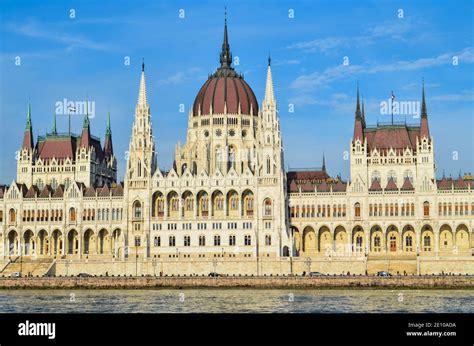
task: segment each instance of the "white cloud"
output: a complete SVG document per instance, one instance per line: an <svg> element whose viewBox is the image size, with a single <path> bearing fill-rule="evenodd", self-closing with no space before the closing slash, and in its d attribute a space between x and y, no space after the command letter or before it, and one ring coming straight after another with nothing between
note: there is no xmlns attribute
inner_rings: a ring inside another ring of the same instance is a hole
<svg viewBox="0 0 474 346"><path fill-rule="evenodd" d="M107 45L93 41L81 36L68 34L63 30L57 28L53 31L47 31L41 24L34 22L30 22L24 25L10 24L6 27L13 32L28 37L42 39L53 41L66 45L67 49L70 50L76 48L82 48L94 50L108 50L109 48Z"/></svg>
<svg viewBox="0 0 474 346"><path fill-rule="evenodd" d="M349 37L334 37L320 38L309 41L299 42L285 47L288 49L298 49L307 52L317 52L328 53L339 48L362 47L374 44L376 40L386 38L396 40L407 41L407 35L413 27L411 20L407 19L397 19L399 20L386 22L375 25L367 30L365 34Z"/></svg>
<svg viewBox="0 0 474 346"><path fill-rule="evenodd" d="M158 85L175 85L190 81L198 80L202 80L203 78L200 73L201 69L196 67L192 67L184 71L180 71L176 73L175 74L163 79L159 79L157 82Z"/></svg>
<svg viewBox="0 0 474 346"><path fill-rule="evenodd" d="M437 101L449 102L453 101L457 102L462 101L470 101L470 102L474 101L474 90L464 90L460 93L456 94L449 94L435 95L430 97L430 100Z"/></svg>
<svg viewBox="0 0 474 346"><path fill-rule="evenodd" d="M293 65L300 64L300 60L294 59L291 59L287 60L278 60L274 62L272 62L272 66L280 66Z"/></svg>
<svg viewBox="0 0 474 346"><path fill-rule="evenodd" d="M430 58L422 58L410 61L403 60L385 64L375 64L370 66L354 65L345 66L341 64L327 69L322 72L315 72L297 77L290 85L290 89L298 89L306 91L344 78L350 77L356 74L371 74L384 72L407 71L411 71L426 68L444 65L452 65L453 57L457 56L459 60L459 64L466 63L474 63L474 49L470 46L461 51L453 53L446 53Z"/></svg>

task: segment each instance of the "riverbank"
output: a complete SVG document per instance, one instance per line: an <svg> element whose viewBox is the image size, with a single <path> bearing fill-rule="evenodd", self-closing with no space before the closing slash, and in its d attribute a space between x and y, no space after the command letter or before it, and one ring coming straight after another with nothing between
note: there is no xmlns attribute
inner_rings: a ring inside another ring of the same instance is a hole
<svg viewBox="0 0 474 346"><path fill-rule="evenodd" d="M303 277L299 276L273 277L264 276L260 277L245 276L211 277L152 277L148 276L140 277L112 277L52 277L10 278L0 278L0 289L131 289L188 288L260 288L264 289L275 288L289 288L293 289L304 288L343 288L408 289L474 289L474 276L396 276L388 277L366 276L335 276Z"/></svg>

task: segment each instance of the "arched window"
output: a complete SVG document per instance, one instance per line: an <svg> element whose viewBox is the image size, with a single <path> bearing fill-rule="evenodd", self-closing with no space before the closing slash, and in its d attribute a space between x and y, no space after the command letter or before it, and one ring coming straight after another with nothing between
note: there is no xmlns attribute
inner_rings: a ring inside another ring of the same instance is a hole
<svg viewBox="0 0 474 346"><path fill-rule="evenodd" d="M425 201L423 204L423 213L424 217L428 217L430 214L430 206L429 202Z"/></svg>
<svg viewBox="0 0 474 346"><path fill-rule="evenodd" d="M247 246L251 246L251 235L245 235L244 238L244 245Z"/></svg>
<svg viewBox="0 0 474 346"><path fill-rule="evenodd" d="M355 207L355 217L360 217L360 204L361 203L357 202L354 207Z"/></svg>
<svg viewBox="0 0 474 346"><path fill-rule="evenodd" d="M170 247L174 247L176 243L175 240L175 236L169 236L169 245Z"/></svg>
<svg viewBox="0 0 474 346"><path fill-rule="evenodd" d="M269 156L267 156L266 163L266 168L267 174L270 174L271 172L271 161Z"/></svg>
<svg viewBox="0 0 474 346"><path fill-rule="evenodd" d="M190 243L190 236L184 236L184 246L188 246L192 245Z"/></svg>
<svg viewBox="0 0 474 346"><path fill-rule="evenodd" d="M431 237L429 235L425 235L423 239L424 252L425 251L431 251Z"/></svg>
<svg viewBox="0 0 474 346"><path fill-rule="evenodd" d="M133 217L136 218L141 218L142 216L142 207L140 201L139 202L138 200L133 203Z"/></svg>
<svg viewBox="0 0 474 346"><path fill-rule="evenodd" d="M215 235L214 238L214 246L220 246L221 244L221 237L219 235Z"/></svg>
<svg viewBox="0 0 474 346"><path fill-rule="evenodd" d="M265 245L267 246L271 246L271 235L266 235L265 238Z"/></svg>
<svg viewBox="0 0 474 346"><path fill-rule="evenodd" d="M57 180L56 178L52 178L51 181L51 187L54 189L56 189L58 185Z"/></svg>
<svg viewBox="0 0 474 346"><path fill-rule="evenodd" d="M199 238L199 246L205 246L205 237L204 235L200 235Z"/></svg>
<svg viewBox="0 0 474 346"><path fill-rule="evenodd" d="M15 223L16 221L16 213L15 208L14 210L13 208L9 210L9 217L10 223Z"/></svg>
<svg viewBox="0 0 474 346"><path fill-rule="evenodd" d="M264 216L271 216L272 214L272 200L268 198L264 200Z"/></svg>
<svg viewBox="0 0 474 346"><path fill-rule="evenodd" d="M70 222L75 222L76 220L76 209L74 208L70 208L69 211L69 218Z"/></svg>

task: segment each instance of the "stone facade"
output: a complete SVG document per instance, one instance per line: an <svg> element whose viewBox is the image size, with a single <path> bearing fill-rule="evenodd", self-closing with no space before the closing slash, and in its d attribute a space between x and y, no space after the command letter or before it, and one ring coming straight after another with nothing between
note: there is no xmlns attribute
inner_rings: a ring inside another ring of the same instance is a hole
<svg viewBox="0 0 474 346"><path fill-rule="evenodd" d="M358 93L353 136L349 146L350 181L329 177L324 162L321 170L285 172L282 138L275 99L270 58L268 63L265 94L260 107L248 83L233 69L226 24L219 66L201 88L189 113L186 143L177 145L173 167L167 172L159 168L151 122L151 109L147 99L144 63L141 72L138 96L123 183L116 182L116 161L112 148L111 130L108 122L104 148L91 133L87 113L81 136L57 133L56 129L33 145L31 113L29 108L23 143L19 157L17 179L8 186L0 186L0 239L3 260L15 262L19 256L31 259L55 259L58 271L105 273L149 273L153 264L161 263L166 273L201 274L215 269L237 274L278 274L317 270L330 273L355 272L362 274L385 270L402 273L444 272L474 273L474 182L471 176L437 180L434 157L434 140L429 132L424 87L420 125L391 124L366 126L363 101L361 108Z"/></svg>

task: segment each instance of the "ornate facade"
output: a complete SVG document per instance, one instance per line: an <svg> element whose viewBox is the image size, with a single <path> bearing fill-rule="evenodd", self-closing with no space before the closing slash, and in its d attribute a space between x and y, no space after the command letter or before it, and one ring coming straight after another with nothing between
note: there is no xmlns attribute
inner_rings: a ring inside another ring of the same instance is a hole
<svg viewBox="0 0 474 346"><path fill-rule="evenodd" d="M109 119L103 148L99 139L91 135L87 113L81 135L58 134L54 124L53 131L33 142L31 112L29 107L23 143L18 158L17 178L8 186L0 186L0 241L3 246L3 258L14 261L17 256L63 259L77 261L170 259L180 261L206 260L239 261L294 258L317 259L345 258L347 269L351 269L351 259L389 258L409 260L422 256L467 260L472 265L474 242L474 182L471 176L437 180L434 157L434 141L429 131L427 107L423 87L421 120L420 125L390 124L371 127L366 125L364 107L357 96L353 139L350 143L350 180L346 182L339 177L332 178L327 174L324 162L321 170L284 171L283 145L274 92L270 59L268 63L265 94L260 107L250 85L233 69L226 22L219 66L201 88L188 115L186 143L176 147L173 167L167 172L159 168L151 122L151 109L147 99L144 63L141 73L138 95L123 184L116 181L117 164L112 147L112 135Z"/></svg>

